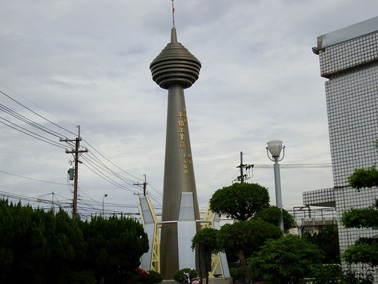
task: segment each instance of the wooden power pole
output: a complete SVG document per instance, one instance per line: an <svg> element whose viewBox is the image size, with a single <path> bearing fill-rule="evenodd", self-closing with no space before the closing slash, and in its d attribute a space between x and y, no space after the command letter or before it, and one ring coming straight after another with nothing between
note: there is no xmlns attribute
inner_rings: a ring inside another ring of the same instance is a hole
<svg viewBox="0 0 378 284"><path fill-rule="evenodd" d="M73 154L74 158L74 179L73 208L72 215L74 219L76 219L78 215L77 210L77 206L78 186L78 167L80 160L79 162L79 157L81 153L89 152L86 148L80 149L80 141L82 140L80 136L80 127L79 125L77 126L78 130L78 136L74 139L73 140L67 139L60 139L61 142L75 142L75 148L70 150L66 149L65 153L69 154Z"/></svg>
<svg viewBox="0 0 378 284"><path fill-rule="evenodd" d="M243 164L243 152L240 152L240 165L236 167L239 168L240 168L240 176L237 177L237 180L241 182L239 183L244 183L245 181L245 180L249 179L248 175L246 174L244 174L244 169L248 170L254 167L254 165L250 164Z"/></svg>
<svg viewBox="0 0 378 284"><path fill-rule="evenodd" d="M134 183L134 185L141 186L143 186L143 196L146 196L146 187L148 183L147 184L146 178L146 174L144 174L144 183L140 184L142 183Z"/></svg>

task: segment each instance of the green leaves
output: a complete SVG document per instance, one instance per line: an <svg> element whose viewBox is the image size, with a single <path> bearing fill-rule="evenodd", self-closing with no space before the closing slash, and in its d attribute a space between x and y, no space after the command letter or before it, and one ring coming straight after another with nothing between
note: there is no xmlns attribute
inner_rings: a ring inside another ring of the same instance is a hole
<svg viewBox="0 0 378 284"><path fill-rule="evenodd" d="M378 266L378 246L376 238L361 238L353 245L348 247L342 256L345 261L350 264L355 263L366 263L372 265L373 267ZM371 228L377 231L378 227L378 200L375 200L375 203L370 207L362 209L351 209L343 213L341 221L346 228ZM369 168L356 169L354 173L348 177L349 184L353 187L358 189L365 188L370 188L378 185L378 171L375 165ZM376 145L378 146L378 141L376 141Z"/></svg>
<svg viewBox="0 0 378 284"><path fill-rule="evenodd" d="M270 200L268 190L264 187L257 184L241 183L236 183L231 186L225 187L216 191L210 199L210 209L217 214L223 214L238 221L232 224L227 224L220 229L217 236L217 244L220 250L224 251L229 255L237 256L238 258L247 283L250 281L250 274L246 264L245 258L250 256L253 253L259 250L260 246L268 239L275 239L281 237L282 233L278 226L282 211L277 208L270 207L269 202ZM287 223L290 227L294 220L290 220Z"/></svg>
<svg viewBox="0 0 378 284"><path fill-rule="evenodd" d="M273 281L273 283L297 283L307 275L310 273L313 264L318 263L323 257L320 251L316 246L305 241L304 240L292 235L288 235L280 238L267 240L257 253L250 258L248 262L255 269L256 278L266 281Z"/></svg>
<svg viewBox="0 0 378 284"><path fill-rule="evenodd" d="M358 209L351 209L343 213L342 218L341 220L344 226L348 228L372 228L377 229L378 227L378 210L374 207L368 207L370 208Z"/></svg>
<svg viewBox="0 0 378 284"><path fill-rule="evenodd" d="M252 219L247 221L237 222L233 224L227 224L223 226L220 230L218 234L218 244L221 249L236 254L242 249L247 258L249 256L254 252L257 251L262 244L268 239L274 239L279 238L282 234L281 230L276 226L260 220L254 220Z"/></svg>
<svg viewBox="0 0 378 284"><path fill-rule="evenodd" d="M269 194L267 188L264 187L257 184L241 183L236 183L231 186L217 190L210 199L210 209L217 214L223 214L234 219L241 221L247 220L253 216L256 212L265 208L269 207Z"/></svg>
<svg viewBox="0 0 378 284"><path fill-rule="evenodd" d="M350 264L355 263L365 263L370 265L374 267L378 266L378 242L371 243L371 244L360 242L361 243L356 243L355 245L348 247L342 256L342 257L346 262Z"/></svg>
<svg viewBox="0 0 378 284"><path fill-rule="evenodd" d="M191 248L193 249L195 248L197 244L203 245L208 251L215 252L219 251L219 247L217 241L218 230L217 230L210 228L204 228L196 233L192 240L192 244Z"/></svg>
<svg viewBox="0 0 378 284"><path fill-rule="evenodd" d="M318 246L321 251L324 252L324 263L331 264L331 263L340 264L340 257L339 242L338 231L336 226L330 225L320 230L316 233L311 233L307 232L302 235L303 239Z"/></svg>
<svg viewBox="0 0 378 284"><path fill-rule="evenodd" d="M365 263L369 264L374 267L378 265L378 240L376 236L371 238L361 238L353 245L348 247L344 253L343 253L342 257L348 264L357 263ZM368 208L360 209L351 209L343 213L341 221L345 227L350 228L372 228L376 230L378 227L378 211L375 205Z"/></svg>
<svg viewBox="0 0 378 284"><path fill-rule="evenodd" d="M350 185L355 188L357 189L366 188L370 188L374 186L378 186L378 171L375 166L371 166L373 167L367 168L356 169L354 173L353 174L349 176L348 180Z"/></svg>
<svg viewBox="0 0 378 284"><path fill-rule="evenodd" d="M113 217L106 219L95 217L89 222L83 222L79 219L72 219L65 211L61 210L54 215L53 211L34 210L29 206L14 205L2 200L0 204L0 283L81 283L90 284L98 282L102 279L107 279L106 283L127 283L127 275L132 274L134 269L140 265L140 258L143 253L148 251L148 240L142 226L136 220L123 217Z"/></svg>
<svg viewBox="0 0 378 284"><path fill-rule="evenodd" d="M113 216L108 219L104 219L101 217L95 217L89 222L87 222L83 230L85 239L88 245L87 253L88 257L88 267L95 272L97 279L112 279L113 282L122 277L123 273L127 271L131 271L139 266L140 262L140 258L142 254L148 251L148 241L147 236L140 224L133 219L122 217L117 217Z"/></svg>
<svg viewBox="0 0 378 284"><path fill-rule="evenodd" d="M286 233L290 228L292 228L294 223L294 219L293 216L284 209L280 209L274 206L269 207L257 212L256 213L253 218L255 219L262 220L275 225L279 227L280 217L282 213L283 217L284 229Z"/></svg>

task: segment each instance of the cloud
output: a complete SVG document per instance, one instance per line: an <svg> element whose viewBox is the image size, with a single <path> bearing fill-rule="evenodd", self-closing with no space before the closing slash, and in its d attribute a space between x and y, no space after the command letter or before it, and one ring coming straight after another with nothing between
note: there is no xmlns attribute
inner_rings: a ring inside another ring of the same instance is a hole
<svg viewBox="0 0 378 284"><path fill-rule="evenodd" d="M327 119L324 90L324 79L320 78L318 57L311 52L318 36L375 16L378 5L374 0L364 1L363 5L354 1L251 1L247 0L231 1L222 0L194 1L175 1L175 16L178 40L201 61L202 67L199 80L189 89L185 91L199 203L204 206L215 190L231 183L237 173L240 151L246 152L246 163L270 165L265 149L267 140L277 138L283 140L287 151L283 164L330 163ZM21 1L7 1L2 6L0 21L0 77L1 89L34 110L70 131L56 129L72 139L77 131L76 125L80 125L85 147L87 141L122 169L142 179L145 173L151 190L158 197L154 189L162 193L165 139L167 92L161 89L152 81L149 66L151 62L169 42L172 23L171 2L151 0L139 1L124 0L108 1L93 0L73 1ZM2 168L16 174L66 183L66 173L71 157L64 153L64 149L53 147L0 125L2 140L0 144ZM302 191L333 186L331 168L307 168L286 169L282 167L283 203L289 208L301 204ZM80 185L82 192L100 202L104 193L108 194L107 202L136 203L137 197L133 193L110 184L88 169L85 164L80 167ZM27 195L56 191L69 198L71 194L68 187L57 189L50 185L21 181L14 177L0 175L5 189ZM256 168L251 181L269 187L274 205L273 168ZM31 117L22 107L2 97L1 103ZM44 121L48 127L57 128Z"/></svg>

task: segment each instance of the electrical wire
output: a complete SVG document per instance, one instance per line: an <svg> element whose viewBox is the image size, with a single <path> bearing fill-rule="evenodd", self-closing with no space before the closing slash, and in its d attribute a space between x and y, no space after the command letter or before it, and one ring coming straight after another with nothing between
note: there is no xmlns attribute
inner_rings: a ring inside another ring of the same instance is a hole
<svg viewBox="0 0 378 284"><path fill-rule="evenodd" d="M124 182L128 184L132 185L137 182L134 181L136 180L132 180L121 175L117 173L111 169L96 156L93 152L89 151L88 154L90 155L85 157L87 161L91 159L90 158L89 156L93 156L92 157L95 161L92 160L92 162L96 164L98 167L116 177L120 179Z"/></svg>
<svg viewBox="0 0 378 284"><path fill-rule="evenodd" d="M58 133L43 126L20 114L13 110L9 108L2 104L0 104L0 110L1 110L5 113L6 113L15 118L29 125L47 133L56 137L60 138L63 136Z"/></svg>
<svg viewBox="0 0 378 284"><path fill-rule="evenodd" d="M92 150L100 155L104 159L123 172L134 178L133 180L117 173L110 168L98 157L91 151L90 154L92 158L87 158L86 161L91 164L90 169L98 175L110 183L118 187L134 193L136 189L133 186L136 180L134 179L142 180L119 167L98 150L86 140L85 142L91 146ZM65 136L34 121L2 104L0 104L0 108L3 112L28 125L48 134L63 140ZM66 147L57 142L19 125L5 118L0 117L0 123L31 137L60 148L65 149ZM5 92L0 90L0 94L6 97L24 108L34 114L55 126L69 133L76 135L76 134L46 118L13 98ZM124 186L110 177L113 176L129 186ZM67 139L64 140L72 147L74 146L72 142ZM100 174L104 171L109 174Z"/></svg>
<svg viewBox="0 0 378 284"><path fill-rule="evenodd" d="M87 141L87 139L83 139L83 141L84 141L97 153L103 158L113 165L114 166L123 172L127 174L140 181L142 181L143 180L130 173L121 168L109 159L103 154Z"/></svg>
<svg viewBox="0 0 378 284"><path fill-rule="evenodd" d="M23 104L19 102L7 94L3 91L0 90L1 95L2 94L19 105L36 115L44 120L61 129L71 134L76 135L76 134L65 128L57 124L43 116L39 114Z"/></svg>
<svg viewBox="0 0 378 284"><path fill-rule="evenodd" d="M327 163L309 164L282 164L281 162L280 167L281 168L291 169L296 168L332 168L332 164L331 163ZM255 163L254 168L271 168L274 166L271 164L256 164Z"/></svg>
<svg viewBox="0 0 378 284"><path fill-rule="evenodd" d="M47 194L39 195L35 197L26 196L3 191L0 191L0 196L9 200L14 200L20 202L27 202L27 204L33 207L33 204L38 206L36 207L42 209L46 210L50 210L56 206L62 209L72 209L72 200L60 196L64 201L52 200L40 197L51 195L51 193ZM99 201L93 201L93 199L89 200L81 198L77 198L79 199L78 206L79 215L82 216L84 212L88 216L99 215L102 211L102 209L98 207L100 203ZM139 212L134 212L131 210L137 209L137 205L132 205L112 203L103 203L108 207L106 211L108 214L123 215L139 215ZM127 213L116 209L118 208L129 209ZM50 205L48 206L40 206L42 205ZM113 209L109 209L110 206Z"/></svg>
<svg viewBox="0 0 378 284"><path fill-rule="evenodd" d="M85 157L83 155L82 159L88 163L83 163L84 167L85 166L94 173L98 176L115 186L119 188L130 192L133 193L138 189L140 190L140 188L135 187L132 189L121 184L117 182L101 171L102 170L98 168L98 165L97 165Z"/></svg>
<svg viewBox="0 0 378 284"><path fill-rule="evenodd" d="M125 177L115 172L111 169L95 156L93 161L90 156L83 156L83 160L90 164L90 167L85 163L83 164L91 170L104 179L114 185L123 189L130 190L134 193L143 190L139 187L135 187L136 183ZM152 200L161 205L161 202L158 196L157 198L153 193L149 192L149 195ZM124 182L127 186L121 184L112 178L112 176ZM153 188L155 191L159 194L157 190Z"/></svg>
<svg viewBox="0 0 378 284"><path fill-rule="evenodd" d="M39 182L51 184L58 185L66 186L66 184L60 183L49 181L48 181L37 179L32 178L19 175L15 174L14 174L0 170L0 174L1 173L17 177L25 179L34 181Z"/></svg>
<svg viewBox="0 0 378 284"><path fill-rule="evenodd" d="M86 162L85 166L97 175L109 183L117 187L135 194L135 192L141 191L140 187L135 187L136 184L135 180L141 181L141 179L119 167L91 144L86 138L84 141L88 144L92 151L90 151L88 156L82 156L82 159ZM47 134L65 141L69 146L74 147L73 141L69 140L62 134L47 127L42 125L2 104L0 104L0 111L31 127L43 132ZM62 149L66 148L61 144L53 140L26 128L9 120L4 117L0 117L0 123L24 134L41 141ZM38 117L41 118L54 126L71 134L76 135L75 133L65 128L50 120L13 98L4 91L0 90L0 94L1 94ZM102 159L104 159L113 166L119 170L133 178L130 178L118 173L105 164ZM150 198L159 204L162 202L150 192ZM72 191L67 177L67 185L71 192ZM157 194L161 196L161 194L156 189L152 187ZM122 183L116 181L121 179ZM96 152L101 158L97 157Z"/></svg>
<svg viewBox="0 0 378 284"><path fill-rule="evenodd" d="M0 119L5 120L0 122L1 123L11 128L29 136L46 143L56 147L65 149L66 148L57 142L48 138L42 136L16 124L2 117L0 117ZM6 121L7 123L3 122Z"/></svg>

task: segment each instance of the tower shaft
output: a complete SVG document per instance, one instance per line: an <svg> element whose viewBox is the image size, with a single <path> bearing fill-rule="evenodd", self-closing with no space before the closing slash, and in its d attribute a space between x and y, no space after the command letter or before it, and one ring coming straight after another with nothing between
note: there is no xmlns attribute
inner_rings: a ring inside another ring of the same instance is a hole
<svg viewBox="0 0 378 284"><path fill-rule="evenodd" d="M162 275L173 275L179 268L178 251L177 223L165 224L163 222L172 221L178 221L181 192L193 192L194 215L196 220L199 220L199 211L195 181L189 133L188 121L183 88L179 85L174 85L169 87L168 96L168 105L165 160L164 183L162 222L161 248L162 268Z"/></svg>

